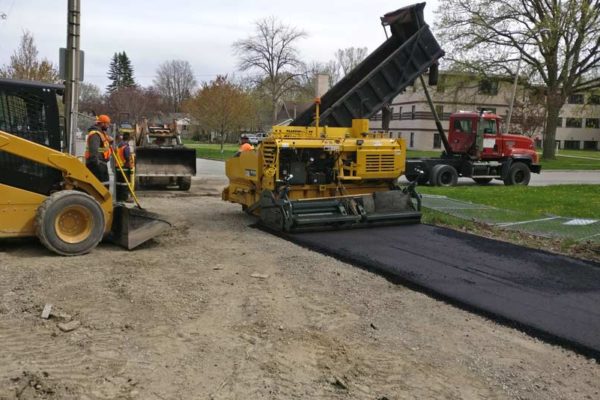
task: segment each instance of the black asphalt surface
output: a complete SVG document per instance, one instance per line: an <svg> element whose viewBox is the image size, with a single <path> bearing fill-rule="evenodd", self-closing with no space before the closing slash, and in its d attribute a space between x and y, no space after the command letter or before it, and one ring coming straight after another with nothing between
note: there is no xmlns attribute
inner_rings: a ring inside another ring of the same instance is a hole
<svg viewBox="0 0 600 400"><path fill-rule="evenodd" d="M579 260L429 225L423 224L286 235L287 239L301 245L384 275L391 280L425 292L433 296L523 330L553 343L565 345L593 358L600 359L600 264Z"/></svg>

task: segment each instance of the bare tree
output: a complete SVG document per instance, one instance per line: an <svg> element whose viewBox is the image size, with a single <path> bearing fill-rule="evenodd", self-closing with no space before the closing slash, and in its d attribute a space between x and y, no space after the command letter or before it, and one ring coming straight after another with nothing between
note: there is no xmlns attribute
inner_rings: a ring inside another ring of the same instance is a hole
<svg viewBox="0 0 600 400"><path fill-rule="evenodd" d="M83 82L80 84L79 107L79 111L84 112L94 113L98 114L103 107L104 98L102 96L100 88L92 83Z"/></svg>
<svg viewBox="0 0 600 400"><path fill-rule="evenodd" d="M343 75L346 75L365 59L368 53L368 47L350 47L343 49L338 49L335 54L335 59L342 69Z"/></svg>
<svg viewBox="0 0 600 400"><path fill-rule="evenodd" d="M39 60L37 48L35 44L33 35L26 30L21 38L20 45L10 58L10 63L0 68L0 77L16 79L40 81L50 83L55 83L59 82L58 73L51 62L46 59Z"/></svg>
<svg viewBox="0 0 600 400"><path fill-rule="evenodd" d="M600 87L600 76L598 72L600 65L600 0L572 0L556 1L534 0L441 0L437 13L440 17L437 29L449 60L468 69L488 73L515 74L520 58L525 66L525 71L533 83L545 86L546 92L545 104L547 113L546 134L542 156L547 159L555 159L555 141L557 124L560 110L570 95Z"/></svg>
<svg viewBox="0 0 600 400"><path fill-rule="evenodd" d="M108 111L115 120L120 120L122 115L126 115L130 121L139 121L144 117L151 118L162 114L164 110L162 108L160 95L154 88L143 88L135 86L133 87L127 87L116 90L110 94L107 100Z"/></svg>
<svg viewBox="0 0 600 400"><path fill-rule="evenodd" d="M214 80L203 84L196 94L185 103L184 108L189 113L198 120L202 128L210 132L216 133L220 136L221 152L223 152L223 146L228 134L240 131L246 129L254 123L256 113L254 109L255 104L250 96L243 90L241 86L230 81L227 76L219 76Z"/></svg>
<svg viewBox="0 0 600 400"><path fill-rule="evenodd" d="M159 93L166 99L170 110L174 112L179 112L184 101L190 97L193 90L197 84L193 72L191 65L188 61L180 60L171 60L163 63L158 67L154 81L154 84Z"/></svg>
<svg viewBox="0 0 600 400"><path fill-rule="evenodd" d="M256 80L257 84L261 86L265 92L269 94L272 106L272 120L275 124L278 109L278 105L283 95L297 84L296 79L300 73L298 69L302 66L297 50L295 46L298 40L305 37L306 33L293 27L286 26L274 17L270 17L256 22L255 27L256 33L249 38L237 41L232 45L239 59L239 70L244 71L257 71L259 75Z"/></svg>

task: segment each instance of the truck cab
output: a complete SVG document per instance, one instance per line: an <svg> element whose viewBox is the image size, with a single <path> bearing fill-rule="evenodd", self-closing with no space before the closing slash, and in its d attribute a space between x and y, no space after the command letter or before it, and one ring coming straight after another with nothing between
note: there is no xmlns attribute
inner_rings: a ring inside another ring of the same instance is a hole
<svg viewBox="0 0 600 400"><path fill-rule="evenodd" d="M496 114L487 112L480 113L463 111L451 114L449 122L449 128L448 141L452 152L456 154L466 154L476 159L485 160L501 160L511 158L521 160L530 164L537 164L539 160L532 138L521 135L503 133L502 118Z"/></svg>

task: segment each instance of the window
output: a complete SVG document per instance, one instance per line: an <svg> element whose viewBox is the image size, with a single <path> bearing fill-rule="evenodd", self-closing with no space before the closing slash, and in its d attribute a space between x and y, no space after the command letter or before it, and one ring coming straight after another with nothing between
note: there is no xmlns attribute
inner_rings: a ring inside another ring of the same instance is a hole
<svg viewBox="0 0 600 400"><path fill-rule="evenodd" d="M483 133L488 134L496 134L497 132L496 126L496 122L495 120L487 119L482 120L482 124L481 128Z"/></svg>
<svg viewBox="0 0 600 400"><path fill-rule="evenodd" d="M472 120L470 119L455 119L454 122L453 127L455 132L462 133L471 133L472 131Z"/></svg>
<svg viewBox="0 0 600 400"><path fill-rule="evenodd" d="M568 101L569 104L583 104L584 102L584 95L582 94L574 94L569 96Z"/></svg>
<svg viewBox="0 0 600 400"><path fill-rule="evenodd" d="M581 128L582 126L582 119L580 118L566 118L566 127L571 128Z"/></svg>
<svg viewBox="0 0 600 400"><path fill-rule="evenodd" d="M564 149L577 150L581 149L580 148L580 141L572 140L565 140L564 143Z"/></svg>
<svg viewBox="0 0 600 400"><path fill-rule="evenodd" d="M411 111L411 119L413 120L415 119L416 111L416 107L417 106L413 105Z"/></svg>
<svg viewBox="0 0 600 400"><path fill-rule="evenodd" d="M433 136L433 147L434 149L438 149L441 148L441 138L439 133L435 133Z"/></svg>
<svg viewBox="0 0 600 400"><path fill-rule="evenodd" d="M489 95L497 95L498 93L498 81L489 79L484 79L479 82L479 93Z"/></svg>
<svg viewBox="0 0 600 400"><path fill-rule="evenodd" d="M587 118L586 121L586 128L600 128L600 119L596 118Z"/></svg>
<svg viewBox="0 0 600 400"><path fill-rule="evenodd" d="M600 95L596 94L592 94L588 99L588 104L597 105L599 105L600 103Z"/></svg>
<svg viewBox="0 0 600 400"><path fill-rule="evenodd" d="M562 127L563 125L563 118L558 118L557 123L557 127Z"/></svg>
<svg viewBox="0 0 600 400"><path fill-rule="evenodd" d="M413 148L414 146L414 134L415 136L414 132L411 132L410 135L410 142L409 147Z"/></svg>
<svg viewBox="0 0 600 400"><path fill-rule="evenodd" d="M443 105L436 105L435 108L436 113L438 116L440 120L441 120L445 119L443 117L444 109Z"/></svg>
<svg viewBox="0 0 600 400"><path fill-rule="evenodd" d="M583 148L585 150L598 150L598 142L596 141L584 141Z"/></svg>
<svg viewBox="0 0 600 400"><path fill-rule="evenodd" d="M398 118L398 120L402 120L402 107L399 107Z"/></svg>

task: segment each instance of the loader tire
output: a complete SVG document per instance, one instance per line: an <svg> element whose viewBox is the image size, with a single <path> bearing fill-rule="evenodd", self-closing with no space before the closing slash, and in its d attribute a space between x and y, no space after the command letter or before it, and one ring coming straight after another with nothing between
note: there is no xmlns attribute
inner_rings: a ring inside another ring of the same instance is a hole
<svg viewBox="0 0 600 400"><path fill-rule="evenodd" d="M181 178L177 178L177 182L179 189L180 190L184 191L188 191L189 190L191 186L192 178L190 177L179 177Z"/></svg>
<svg viewBox="0 0 600 400"><path fill-rule="evenodd" d="M439 164L434 166L432 170L431 175L430 183L434 186L443 186L447 187L456 185L458 181L458 174L455 168L450 165L443 164Z"/></svg>
<svg viewBox="0 0 600 400"><path fill-rule="evenodd" d="M513 185L520 185L527 186L529 183L531 177L531 173L528 166L524 163L520 162L514 162L510 167L507 174L504 178L504 184L508 186Z"/></svg>
<svg viewBox="0 0 600 400"><path fill-rule="evenodd" d="M35 220L36 235L44 246L57 254L65 256L73 256L85 254L94 249L103 238L105 226L104 214L98 202L91 196L82 192L70 190L63 190L55 193L48 197L37 210Z"/></svg>

